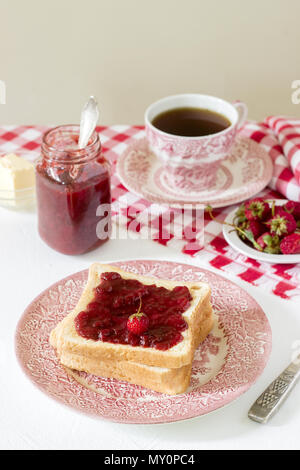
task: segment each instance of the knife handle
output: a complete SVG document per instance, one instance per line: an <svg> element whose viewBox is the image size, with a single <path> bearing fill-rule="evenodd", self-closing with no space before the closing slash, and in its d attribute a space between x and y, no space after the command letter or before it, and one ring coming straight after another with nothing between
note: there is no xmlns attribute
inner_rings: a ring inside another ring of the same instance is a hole
<svg viewBox="0 0 300 470"><path fill-rule="evenodd" d="M269 386L259 397L249 410L248 417L256 422L265 424L278 410L281 405L285 400L291 391L300 375L300 366L292 362Z"/></svg>

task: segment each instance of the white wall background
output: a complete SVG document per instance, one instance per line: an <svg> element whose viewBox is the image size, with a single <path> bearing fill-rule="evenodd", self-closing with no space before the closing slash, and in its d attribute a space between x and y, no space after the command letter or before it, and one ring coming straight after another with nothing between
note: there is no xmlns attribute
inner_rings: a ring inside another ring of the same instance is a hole
<svg viewBox="0 0 300 470"><path fill-rule="evenodd" d="M82 105L90 94L97 95L101 108L101 120L102 124L123 123L142 124L144 108L153 101L166 95L184 92L199 92L217 95L229 100L239 99L248 103L250 118L260 119L269 114L279 113L300 116L300 105L291 104L291 82L300 78L300 0L45 0L0 0L0 79L5 81L7 90L6 105L0 105L0 124L55 124L78 122Z"/></svg>

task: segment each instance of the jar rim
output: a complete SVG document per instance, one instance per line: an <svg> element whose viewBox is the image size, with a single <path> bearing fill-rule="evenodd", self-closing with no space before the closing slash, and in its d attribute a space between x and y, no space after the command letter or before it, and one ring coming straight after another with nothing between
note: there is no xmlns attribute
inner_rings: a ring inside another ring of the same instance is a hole
<svg viewBox="0 0 300 470"><path fill-rule="evenodd" d="M88 157L93 158L92 157L97 155L101 149L101 145L98 133L95 129L88 143L84 149L76 148L72 149L60 148L54 144L50 141L50 137L55 138L55 135L63 137L69 135L79 136L79 132L80 126L76 124L68 124L66 125L60 125L50 129L44 133L42 141L42 150L45 156L52 159L62 161L73 162L88 158Z"/></svg>

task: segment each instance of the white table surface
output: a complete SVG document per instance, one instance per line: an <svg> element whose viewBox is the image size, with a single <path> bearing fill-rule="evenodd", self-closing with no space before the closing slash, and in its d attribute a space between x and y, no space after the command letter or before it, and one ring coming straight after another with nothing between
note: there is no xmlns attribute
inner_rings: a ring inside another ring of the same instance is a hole
<svg viewBox="0 0 300 470"><path fill-rule="evenodd" d="M170 424L152 425L124 425L89 417L78 413L50 399L35 387L22 372L15 357L14 346L15 327L24 310L34 297L54 282L72 273L86 268L94 261L104 262L122 259L151 258L164 259L200 264L188 256L180 255L152 241L112 240L95 251L85 255L72 257L59 254L47 247L39 238L36 228L36 213L14 212L0 208L0 282L1 290L0 361L0 449L122 449L126 450L185 449L300 449L300 384L298 384L278 414L265 426L248 420L247 412L251 404L264 389L284 368L291 361L293 343L300 340L300 305L291 301L284 301L242 281L234 280L252 294L265 310L271 325L273 334L273 351L268 365L256 384L236 402L207 416Z"/></svg>

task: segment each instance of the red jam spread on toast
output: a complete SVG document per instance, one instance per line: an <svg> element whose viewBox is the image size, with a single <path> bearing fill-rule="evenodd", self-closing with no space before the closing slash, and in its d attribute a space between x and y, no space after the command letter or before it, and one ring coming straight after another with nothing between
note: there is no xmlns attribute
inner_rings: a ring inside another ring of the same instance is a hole
<svg viewBox="0 0 300 470"><path fill-rule="evenodd" d="M183 339L182 332L187 328L187 324L182 315L190 306L192 298L188 288L184 286L177 286L171 290L154 285L145 285L134 279L123 279L117 272L106 272L101 274L101 283L95 288L93 300L87 305L86 309L78 314L75 319L75 327L78 334L86 339L99 340L116 344L128 344L132 346L138 346L155 348L161 350L166 350L176 345ZM137 336L128 330L127 323L129 316L137 312L141 303L141 311L149 318L149 326L146 332Z"/></svg>

